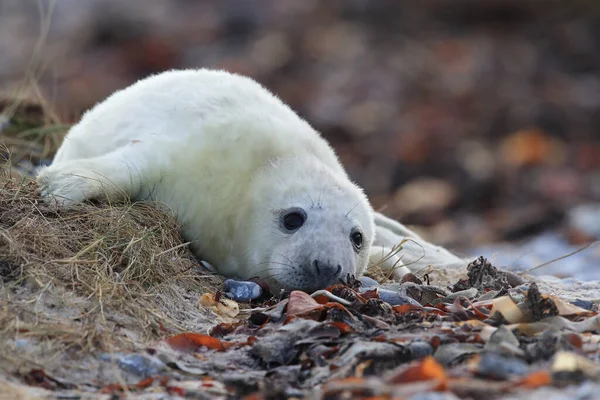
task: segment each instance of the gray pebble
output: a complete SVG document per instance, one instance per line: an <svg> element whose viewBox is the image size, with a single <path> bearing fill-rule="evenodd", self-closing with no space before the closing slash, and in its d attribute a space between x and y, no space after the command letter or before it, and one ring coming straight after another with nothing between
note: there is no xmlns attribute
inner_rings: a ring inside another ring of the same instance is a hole
<svg viewBox="0 0 600 400"><path fill-rule="evenodd" d="M32 345L32 343L30 339L24 338L20 338L15 341L15 347L19 348L28 347Z"/></svg>
<svg viewBox="0 0 600 400"><path fill-rule="evenodd" d="M524 361L518 358L508 357L491 352L482 353L477 366L477 373L484 376L502 380L507 379L512 376L521 376L526 374L529 370L528 364Z"/></svg>
<svg viewBox="0 0 600 400"><path fill-rule="evenodd" d="M433 347L429 343L422 340L418 340L411 342L408 346L411 352L413 359L422 359L433 354Z"/></svg>
<svg viewBox="0 0 600 400"><path fill-rule="evenodd" d="M125 354L125 355L117 353L118 354L102 354L99 359L106 361L110 361L114 359L119 367L125 371L141 377L148 377L157 374L164 369L165 365L160 360L146 356L142 354Z"/></svg>
<svg viewBox="0 0 600 400"><path fill-rule="evenodd" d="M378 293L381 300L393 306L399 305L410 304L418 306L421 306L421 304L412 298L407 296L403 296L397 292L385 289L379 289Z"/></svg>
<svg viewBox="0 0 600 400"><path fill-rule="evenodd" d="M468 298L466 299L471 299L477 296L478 292L477 288L473 287L472 288L465 290L459 291L452 293L448 294L444 299L443 297L443 301L449 303L453 302L456 298L463 297Z"/></svg>
<svg viewBox="0 0 600 400"><path fill-rule="evenodd" d="M482 295L476 300L480 301L489 300L494 298L499 292L500 291L494 290L490 290Z"/></svg>
<svg viewBox="0 0 600 400"><path fill-rule="evenodd" d="M362 284L361 290L362 288L363 287L367 287L371 288L379 286L379 283L375 280L371 278L366 276L363 276L359 279Z"/></svg>
<svg viewBox="0 0 600 400"><path fill-rule="evenodd" d="M578 299L575 300L570 303L578 307L588 310L592 310L594 305L594 302Z"/></svg>
<svg viewBox="0 0 600 400"><path fill-rule="evenodd" d="M231 279L227 279L223 285L223 291L225 296L235 301L241 302L245 302L256 299L262 296L262 288L257 283L248 281L238 281Z"/></svg>

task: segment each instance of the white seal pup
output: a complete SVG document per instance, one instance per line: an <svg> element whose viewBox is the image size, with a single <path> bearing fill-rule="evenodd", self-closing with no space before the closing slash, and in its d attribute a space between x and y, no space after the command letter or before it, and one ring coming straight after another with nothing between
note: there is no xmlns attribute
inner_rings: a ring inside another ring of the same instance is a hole
<svg viewBox="0 0 600 400"><path fill-rule="evenodd" d="M63 207L68 207L89 199L117 200L127 198L134 200L150 200L164 204L173 211L182 228L182 234L198 257L208 261L223 275L240 278L260 276L276 288L316 290L337 282L348 274L360 276L366 268L375 234L373 210L362 189L352 183L329 144L306 122L281 101L252 79L222 71L200 69L171 71L149 77L115 93L85 113L80 122L71 128L51 165L40 170L37 178L42 198Z"/></svg>
<svg viewBox="0 0 600 400"><path fill-rule="evenodd" d="M259 275L276 288L313 290L325 287L350 274L361 276L370 261L392 270L395 278L432 264L439 267L464 267L467 263L446 250L427 242L401 224L373 211L363 191L352 183L328 143L306 122L281 101L252 79L223 71L201 69L172 71L149 77L115 93L86 113L68 133L51 166L41 169L37 177L42 199L67 208L88 199L118 200L123 199L154 201L173 211L182 228L182 233L196 255L214 265L223 275L245 279Z"/></svg>

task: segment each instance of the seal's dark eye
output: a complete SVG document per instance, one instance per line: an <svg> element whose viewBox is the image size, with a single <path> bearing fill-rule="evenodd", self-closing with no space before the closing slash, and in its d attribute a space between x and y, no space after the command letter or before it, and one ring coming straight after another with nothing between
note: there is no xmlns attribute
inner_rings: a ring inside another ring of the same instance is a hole
<svg viewBox="0 0 600 400"><path fill-rule="evenodd" d="M290 211L283 215L282 222L284 228L288 231L294 231L298 229L305 223L306 219L306 214L303 210L299 209L295 209Z"/></svg>
<svg viewBox="0 0 600 400"><path fill-rule="evenodd" d="M363 241L363 237L362 233L358 231L354 231L351 235L351 240L355 248L355 249L359 250L362 246Z"/></svg>

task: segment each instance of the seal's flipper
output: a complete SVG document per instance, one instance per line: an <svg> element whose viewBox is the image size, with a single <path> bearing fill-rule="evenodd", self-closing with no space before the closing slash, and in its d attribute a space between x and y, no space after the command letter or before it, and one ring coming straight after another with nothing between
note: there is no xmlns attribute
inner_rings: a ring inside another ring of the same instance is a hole
<svg viewBox="0 0 600 400"><path fill-rule="evenodd" d="M400 265L407 266L412 272L417 271L430 265L443 268L463 268L469 263L442 247L429 242L424 239L416 233L400 223L383 215L383 214L375 212L374 217L376 228L376 232L374 246L371 253L371 264L376 263L380 254L384 256L380 259L391 259L390 253L401 261ZM395 275L396 279L400 277Z"/></svg>
<svg viewBox="0 0 600 400"><path fill-rule="evenodd" d="M378 212L374 212L374 221L377 228L377 233L375 243L377 244L380 229L385 231L384 237L389 237L390 234L394 235L398 238L403 238L407 237L415 239L422 240L422 238L416 233L397 221L390 218Z"/></svg>
<svg viewBox="0 0 600 400"><path fill-rule="evenodd" d="M118 201L133 197L139 192L141 183L140 179L142 175L141 171L146 163L142 152L130 147L124 147L97 157L56 162L40 170L37 179L41 196L44 201L63 207L69 207L87 200L96 199L110 201Z"/></svg>

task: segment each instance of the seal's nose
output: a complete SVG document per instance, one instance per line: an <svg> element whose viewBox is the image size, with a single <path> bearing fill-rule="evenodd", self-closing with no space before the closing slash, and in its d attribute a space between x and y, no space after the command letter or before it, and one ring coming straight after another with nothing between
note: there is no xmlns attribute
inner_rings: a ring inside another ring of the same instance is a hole
<svg viewBox="0 0 600 400"><path fill-rule="evenodd" d="M314 259L312 264L318 276L325 279L331 279L341 277L342 267L340 264L324 263L319 260Z"/></svg>

